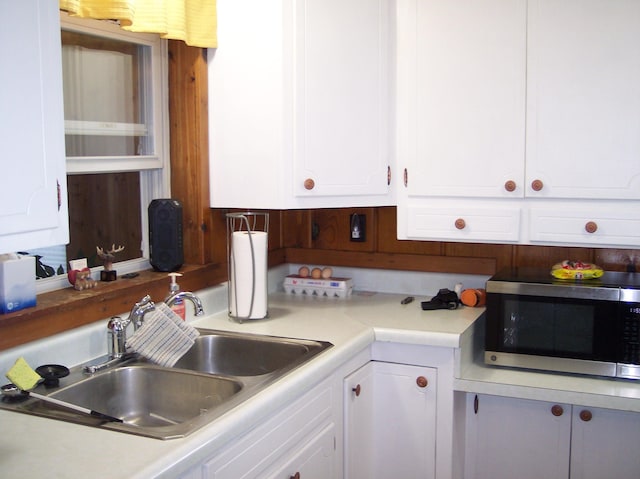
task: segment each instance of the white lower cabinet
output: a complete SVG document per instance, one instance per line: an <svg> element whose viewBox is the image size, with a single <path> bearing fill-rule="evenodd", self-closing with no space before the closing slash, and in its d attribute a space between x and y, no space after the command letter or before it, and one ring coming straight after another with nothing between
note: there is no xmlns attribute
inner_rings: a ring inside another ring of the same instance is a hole
<svg viewBox="0 0 640 479"><path fill-rule="evenodd" d="M640 456L637 451L640 443L640 413L573 406L572 419L572 430L570 475L571 479L597 479L601 478L630 479L637 479L640 475Z"/></svg>
<svg viewBox="0 0 640 479"><path fill-rule="evenodd" d="M336 410L339 410L336 394L331 381L327 380L314 388L283 410L203 464L201 477L211 479L242 479L257 478L288 479L292 478L309 479L330 479L339 477L335 450Z"/></svg>
<svg viewBox="0 0 640 479"><path fill-rule="evenodd" d="M345 414L345 479L435 478L436 440L436 420L437 370L429 367L371 361L347 377L344 384Z"/></svg>
<svg viewBox="0 0 640 479"><path fill-rule="evenodd" d="M520 479L542 479L567 478L569 470L570 438L571 428L570 405L557 405L566 412L558 416L552 413L551 408L556 405L545 402L491 396L469 394L467 398L466 449L465 479L511 479L516 477Z"/></svg>
<svg viewBox="0 0 640 479"><path fill-rule="evenodd" d="M539 401L475 394L469 393L467 397L465 443L465 479L511 479L515 477L522 479L604 479L637 479L640 474L640 457L637 453L637 445L640 441L640 414L636 413Z"/></svg>

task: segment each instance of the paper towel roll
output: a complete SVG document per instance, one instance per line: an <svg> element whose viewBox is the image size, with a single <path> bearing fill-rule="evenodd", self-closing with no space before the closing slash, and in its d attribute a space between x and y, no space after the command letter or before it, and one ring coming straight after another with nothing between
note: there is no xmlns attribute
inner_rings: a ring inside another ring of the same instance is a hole
<svg viewBox="0 0 640 479"><path fill-rule="evenodd" d="M261 319L267 317L267 233L258 231L249 232L245 231L232 232L231 240L230 271L229 286L230 290L229 301L229 310L232 317L247 319ZM252 291L254 291L253 308L251 307ZM252 242L254 254L252 259L251 244Z"/></svg>

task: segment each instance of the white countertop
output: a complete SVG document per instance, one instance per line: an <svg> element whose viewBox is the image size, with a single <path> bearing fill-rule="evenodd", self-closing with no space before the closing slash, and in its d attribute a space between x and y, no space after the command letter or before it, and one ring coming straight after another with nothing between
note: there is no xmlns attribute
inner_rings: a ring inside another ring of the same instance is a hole
<svg viewBox="0 0 640 479"><path fill-rule="evenodd" d="M481 356L476 356L475 361L463 370L462 377L455 380L454 384L455 390L527 399L531 399L577 405L640 412L640 381L600 378L563 374L558 374L485 366L481 360Z"/></svg>
<svg viewBox="0 0 640 479"><path fill-rule="evenodd" d="M274 293L269 300L270 319L240 323L232 322L225 312L195 320L192 324L206 328L329 341L335 345L212 423L182 439L164 441L0 410L0 422L3 432L0 438L0 466L3 472L27 477L96 478L176 476L171 467L181 459L190 464L200 462L233 439L245 433L262 420L326 377L349 359L376 341L462 349L458 353L460 377L454 380L455 390L640 411L640 382L620 381L548 374L486 367L478 361L470 346L476 320L483 314L483 308L460 308L456 310L421 311L419 297L412 303L402 306L399 301L407 295L359 292L346 299L321 298Z"/></svg>
<svg viewBox="0 0 640 479"><path fill-rule="evenodd" d="M321 380L346 361L376 340L456 348L460 346L461 338L481 313L482 309L462 308L457 310L421 311L419 297L411 304L401 305L399 301L407 295L366 293L356 293L345 299L298 296L276 293L269 298L269 319L239 324L230 320L225 312L202 318L191 323L199 327L329 341L335 346L281 379L222 417L185 438L164 441L0 410L3 433L0 437L0 467L15 476L73 478L155 477L167 473L178 460L188 457L188 462L195 463L214 453L217 448L247 431L254 425Z"/></svg>

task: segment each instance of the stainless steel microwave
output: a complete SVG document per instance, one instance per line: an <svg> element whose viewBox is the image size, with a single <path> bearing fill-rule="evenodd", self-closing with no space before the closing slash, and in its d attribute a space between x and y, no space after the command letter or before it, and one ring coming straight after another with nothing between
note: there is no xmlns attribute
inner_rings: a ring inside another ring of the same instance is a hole
<svg viewBox="0 0 640 479"><path fill-rule="evenodd" d="M560 280L553 278L548 270L517 268L498 273L487 281L485 352L485 363L491 365L633 379L640 379L640 273L605 272L601 278L588 280Z"/></svg>

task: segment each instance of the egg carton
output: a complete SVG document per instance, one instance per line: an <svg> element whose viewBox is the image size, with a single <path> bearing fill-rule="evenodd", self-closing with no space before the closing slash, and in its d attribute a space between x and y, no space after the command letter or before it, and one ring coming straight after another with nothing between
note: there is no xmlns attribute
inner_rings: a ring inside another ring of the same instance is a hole
<svg viewBox="0 0 640 479"><path fill-rule="evenodd" d="M309 295L318 296L334 297L343 298L351 295L353 288L353 284L351 278L339 278L317 279L310 278L297 275L288 275L285 279L283 284L285 292L289 294Z"/></svg>

